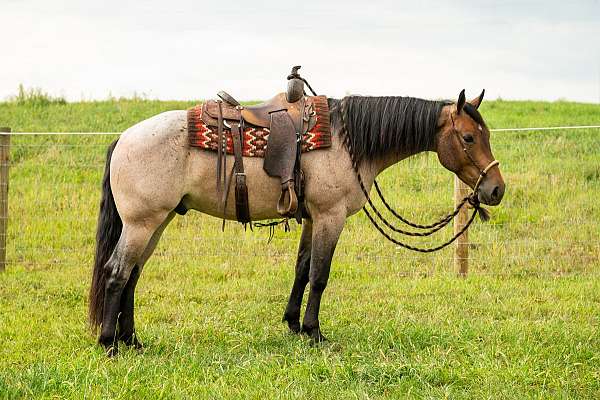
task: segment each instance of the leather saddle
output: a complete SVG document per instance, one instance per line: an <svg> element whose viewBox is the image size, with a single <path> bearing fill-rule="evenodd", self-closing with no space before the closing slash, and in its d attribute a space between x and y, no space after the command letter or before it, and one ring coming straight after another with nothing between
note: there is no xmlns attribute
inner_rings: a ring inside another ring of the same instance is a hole
<svg viewBox="0 0 600 400"><path fill-rule="evenodd" d="M203 120L207 125L217 127L219 107L218 103L221 102L222 106L222 115L224 120L229 120L240 121L241 118L248 125L267 128L271 128L271 114L280 111L286 111L293 121L299 121L300 117L304 119L304 114L313 110L306 110L312 105L304 103L306 109L300 110L301 102L289 103L286 99L286 93L282 92L265 102L256 105L248 106L243 106L229 94L221 90L218 94L221 100L208 100L203 107ZM314 126L315 118L304 122L309 122L308 131Z"/></svg>
<svg viewBox="0 0 600 400"><path fill-rule="evenodd" d="M297 72L300 67L294 67L288 78L288 91L278 94L266 102L251 106L244 106L224 91L218 93L219 99L206 101L202 107L202 121L209 126L216 127L218 131L217 184L217 191L225 211L231 180L235 180L236 216L237 220L244 224L251 222L247 190L246 176L244 172L242 155L244 139L243 134L245 127L258 127L270 129L263 168L269 176L280 178L282 190L277 206L278 213L285 218L293 217L300 222L303 214L303 185L300 164L302 136L316 124L316 118L312 103L304 94L303 86L304 82ZM226 176L226 161L227 141L225 129L231 132L235 162L230 177Z"/></svg>

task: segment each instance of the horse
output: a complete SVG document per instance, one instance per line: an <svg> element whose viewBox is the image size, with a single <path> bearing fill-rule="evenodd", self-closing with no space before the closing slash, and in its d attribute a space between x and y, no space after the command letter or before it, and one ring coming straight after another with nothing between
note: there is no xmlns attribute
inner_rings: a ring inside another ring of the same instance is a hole
<svg viewBox="0 0 600 400"><path fill-rule="evenodd" d="M303 220L293 283L283 318L292 332L307 335L315 344L326 340L318 320L322 296L327 286L333 256L346 219L362 209L367 199L357 180L359 172L364 186L369 191L379 173L398 162L421 152L435 152L441 164L476 191L477 201L490 206L499 205L504 194L505 184L490 147L490 131L478 110L485 92L468 102L462 90L457 101L424 99L397 96L383 97L351 96L341 99L328 99L332 134L332 147L305 153L300 160L304 176L304 204L307 214ZM100 328L98 342L110 357L117 354L119 342L141 349L134 325L134 296L137 283L165 228L174 217L178 208L192 209L215 217L236 220L235 205L230 202L224 210L217 193L216 176L217 156L215 152L191 149L188 140L186 110L164 112L126 129L108 148L102 186L92 281L89 294L89 323L95 332ZM250 214L253 221L279 218L276 207L280 191L280 180L266 175L260 157L243 158L247 176ZM307 284L311 284L302 324L300 318L302 300ZM229 164L233 165L233 156L227 155Z"/></svg>

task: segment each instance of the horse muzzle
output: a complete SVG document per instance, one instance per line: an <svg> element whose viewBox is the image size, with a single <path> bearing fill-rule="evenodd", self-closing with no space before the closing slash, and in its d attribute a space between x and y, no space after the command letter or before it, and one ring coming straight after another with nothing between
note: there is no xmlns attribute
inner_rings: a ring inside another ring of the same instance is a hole
<svg viewBox="0 0 600 400"><path fill-rule="evenodd" d="M503 181L498 182L495 180L491 180L485 179L479 187L477 194L480 202L487 205L492 206L498 205L501 201L504 195L505 191L505 185Z"/></svg>

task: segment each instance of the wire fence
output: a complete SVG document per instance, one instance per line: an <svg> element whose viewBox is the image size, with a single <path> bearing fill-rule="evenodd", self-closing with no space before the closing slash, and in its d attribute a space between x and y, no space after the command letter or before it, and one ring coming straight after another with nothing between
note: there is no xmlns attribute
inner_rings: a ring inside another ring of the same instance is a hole
<svg viewBox="0 0 600 400"><path fill-rule="evenodd" d="M498 275L544 275L559 276L597 273L600 262L599 220L600 214L597 200L600 196L600 139L596 125L575 127L527 128L532 134L523 135L524 128L498 129L491 142L507 185L507 191L502 204L492 210L492 220L486 224L477 222L470 228L467 259L472 273ZM106 147L116 138L117 133L39 133L11 132L9 149L10 173L5 184L7 210L0 219L7 223L5 239L5 265L16 268L38 269L91 264L95 241L95 229ZM277 232L274 240L269 244L267 230L244 231L238 224L228 223L225 233L220 230L221 220L190 211L185 217L176 217L166 231L150 263L181 264L210 263L227 268L232 265L258 268L263 265L293 266L300 229L294 226L291 233ZM371 275L423 276L438 273L455 273L453 249L427 255L409 252L385 241L369 224L365 216L361 213L348 220L334 259L340 266L336 273L362 273ZM440 166L435 155L425 154L405 161L386 171L379 179L386 195L392 204L410 219L425 223L438 218L453 208L453 175ZM451 236L452 227L429 238L408 239L411 243L422 246L432 246Z"/></svg>

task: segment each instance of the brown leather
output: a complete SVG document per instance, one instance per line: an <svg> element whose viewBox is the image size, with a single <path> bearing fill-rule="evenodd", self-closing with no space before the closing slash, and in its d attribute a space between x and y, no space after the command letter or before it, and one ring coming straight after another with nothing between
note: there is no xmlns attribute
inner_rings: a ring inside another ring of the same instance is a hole
<svg viewBox="0 0 600 400"><path fill-rule="evenodd" d="M239 106L240 104L238 101L226 92L224 91L219 91L217 94L217 96L225 102L230 104L234 106Z"/></svg>
<svg viewBox="0 0 600 400"><path fill-rule="evenodd" d="M306 110L301 110L301 101L293 103L288 103L286 99L286 93L280 93L267 101L253 106L234 106L225 102L221 102L222 115L225 120L230 120L239 121L242 117L245 122L251 125L268 128L270 127L270 113L282 110L286 110L292 119L297 122L302 114L303 116L312 114L312 102L306 102ZM218 100L209 100L203 105L202 116L203 121L209 126L218 126L218 121L219 109ZM304 123L304 131L310 130L316 122L316 118L308 118Z"/></svg>
<svg viewBox="0 0 600 400"><path fill-rule="evenodd" d="M299 206L303 199L302 188L302 176L300 168L301 144L299 140L304 133L313 128L316 122L312 99L304 97L294 103L287 103L286 93L281 93L266 102L253 106L246 107L217 100L210 100L202 105L202 119L205 124L219 129L219 143L225 143L224 128L230 130L232 135L235 161L231 176L225 183L225 192L222 191L222 174L226 175L225 150L224 146L218 148L219 153L217 171L217 190L219 194L223 193L222 207L226 207L229 188L232 179L235 186L236 216L237 220L245 224L251 221L250 217L247 184L243 166L243 155L241 123L266 128L270 130L263 168L269 176L280 177L282 191L277 204L277 212L284 217L302 218L302 210Z"/></svg>
<svg viewBox="0 0 600 400"><path fill-rule="evenodd" d="M291 117L295 120L300 114L299 105L296 103L289 103L287 102L285 93L279 93L279 94L265 102L257 105L244 107L241 112L243 119L253 125L264 127L270 127L270 113L282 110L287 110Z"/></svg>
<svg viewBox="0 0 600 400"><path fill-rule="evenodd" d="M291 180L282 185L282 192L278 201L277 206L277 212L281 215L287 217L294 217L298 209L298 199L295 190L294 186L294 182L295 181Z"/></svg>
<svg viewBox="0 0 600 400"><path fill-rule="evenodd" d="M231 104L225 103L219 100L208 100L205 104L205 109L203 109L210 117L214 118L218 118L219 110L219 103L221 104L222 114L224 119L228 120L232 120L239 121L240 119L242 106L232 106Z"/></svg>
<svg viewBox="0 0 600 400"><path fill-rule="evenodd" d="M226 139L223 130L222 105L220 100L217 105L218 105L218 137L217 160L217 195L220 199L223 205L223 213L225 213L225 207L226 201L224 189L224 185L226 184L226 173L227 175L226 166Z"/></svg>
<svg viewBox="0 0 600 400"><path fill-rule="evenodd" d="M231 124L231 130L234 152L234 169L233 171L235 179L235 190L236 212L236 219L240 222L244 224L251 222L249 207L248 190L246 180L246 175L244 171L243 162L240 125L236 122Z"/></svg>
<svg viewBox="0 0 600 400"><path fill-rule="evenodd" d="M278 212L282 215L288 217L293 216L297 209L297 202L294 190L294 169L296 161L298 140L297 130L294 126L293 121L288 113L284 111L271 112L270 133L263 168L268 175L274 177L280 177L282 185L282 192L278 204Z"/></svg>

